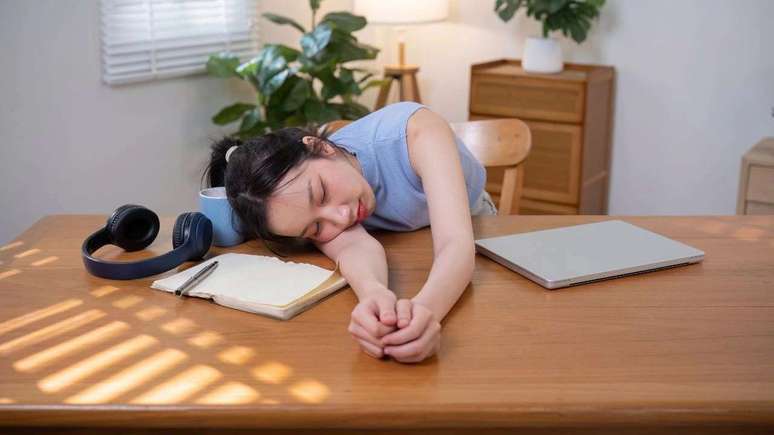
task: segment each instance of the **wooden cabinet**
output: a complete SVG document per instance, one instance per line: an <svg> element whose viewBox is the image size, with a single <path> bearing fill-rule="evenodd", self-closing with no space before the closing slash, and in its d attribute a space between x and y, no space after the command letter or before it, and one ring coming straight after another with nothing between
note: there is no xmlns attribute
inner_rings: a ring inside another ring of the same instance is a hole
<svg viewBox="0 0 774 435"><path fill-rule="evenodd" d="M763 139L743 155L737 206L737 214L774 214L774 137Z"/></svg>
<svg viewBox="0 0 774 435"><path fill-rule="evenodd" d="M512 117L519 118L529 126L532 134L532 149L525 163L524 186L520 214L606 214L608 201L614 71L613 67L572 64L565 64L564 72L549 75L524 73L519 60L503 60L472 65L470 87L469 116L470 120ZM497 199L503 171L496 168L488 168L487 190Z"/></svg>

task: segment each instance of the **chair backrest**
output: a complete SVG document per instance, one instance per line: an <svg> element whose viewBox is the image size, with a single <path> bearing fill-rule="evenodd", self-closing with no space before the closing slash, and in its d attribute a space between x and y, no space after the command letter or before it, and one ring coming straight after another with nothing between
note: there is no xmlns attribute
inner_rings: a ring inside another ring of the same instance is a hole
<svg viewBox="0 0 774 435"><path fill-rule="evenodd" d="M353 121L350 120L335 120L327 123L321 126L320 131L321 132L325 131L329 134L331 134L347 125Z"/></svg>
<svg viewBox="0 0 774 435"><path fill-rule="evenodd" d="M486 188L498 201L498 215L517 214L523 185L523 162L527 157L531 148L531 134L527 125L519 119L511 118L506 119L483 120L455 123L449 124L456 135L464 142L471 152L485 168L493 168L505 170L502 183L488 182ZM336 120L326 124L320 129L332 133L348 124L350 120Z"/></svg>
<svg viewBox="0 0 774 435"><path fill-rule="evenodd" d="M487 170L488 174L487 191L498 199L497 204L499 215L518 214L523 185L523 164L531 149L531 134L529 128L523 121L514 118L483 120L455 123L450 124L455 133L466 145L471 152ZM502 183L492 180L491 172L503 171Z"/></svg>
<svg viewBox="0 0 774 435"><path fill-rule="evenodd" d="M452 123L451 126L456 134L466 145L477 159L486 167L511 166L521 164L527 157L531 148L531 135L528 127L523 121L513 118Z"/></svg>

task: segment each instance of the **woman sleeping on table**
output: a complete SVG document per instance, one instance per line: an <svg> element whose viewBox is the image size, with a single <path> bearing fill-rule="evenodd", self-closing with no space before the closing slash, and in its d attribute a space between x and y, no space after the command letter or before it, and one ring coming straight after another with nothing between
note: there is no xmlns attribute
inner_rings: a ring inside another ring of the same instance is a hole
<svg viewBox="0 0 774 435"><path fill-rule="evenodd" d="M416 103L404 102L387 106L347 125L329 136L300 128L287 128L246 140L226 138L214 144L207 172L211 186L224 186L230 203L249 235L273 244L296 245L310 242L336 263L360 301L352 312L348 330L364 352L376 358L391 357L402 363L420 362L438 353L441 341L441 322L469 283L473 273L475 252L471 215L496 214L496 209L484 188L487 175L484 169L441 116ZM431 227L434 260L426 282L414 298L398 299L388 285L388 268L384 249L368 230L412 231L427 226Z"/></svg>

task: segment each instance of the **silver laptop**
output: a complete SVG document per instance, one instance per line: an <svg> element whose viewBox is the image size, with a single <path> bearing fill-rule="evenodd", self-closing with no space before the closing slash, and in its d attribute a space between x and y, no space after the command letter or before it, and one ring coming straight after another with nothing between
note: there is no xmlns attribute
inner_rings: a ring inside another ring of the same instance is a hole
<svg viewBox="0 0 774 435"><path fill-rule="evenodd" d="M586 283L594 281L699 262L704 259L704 252L684 244L619 220L601 222L476 240L476 251L549 289L553 289Z"/></svg>

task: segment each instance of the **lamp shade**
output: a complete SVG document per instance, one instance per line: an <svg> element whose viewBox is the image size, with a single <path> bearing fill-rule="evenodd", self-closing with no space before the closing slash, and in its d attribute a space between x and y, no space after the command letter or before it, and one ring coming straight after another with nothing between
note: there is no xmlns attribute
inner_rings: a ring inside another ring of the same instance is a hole
<svg viewBox="0 0 774 435"><path fill-rule="evenodd" d="M374 24L409 24L433 22L445 20L448 16L449 10L449 4L448 0L354 0L354 14L365 16L368 22Z"/></svg>

